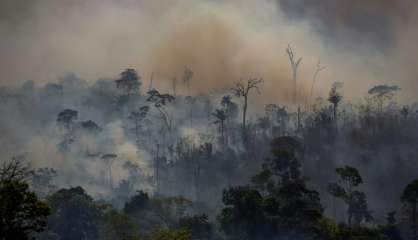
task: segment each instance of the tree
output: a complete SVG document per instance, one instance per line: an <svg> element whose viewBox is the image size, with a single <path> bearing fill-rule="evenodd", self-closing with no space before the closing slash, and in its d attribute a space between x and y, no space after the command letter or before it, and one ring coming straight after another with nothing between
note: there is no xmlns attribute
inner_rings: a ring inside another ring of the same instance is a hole
<svg viewBox="0 0 418 240"><path fill-rule="evenodd" d="M329 93L328 100L333 106L333 119L337 127L337 109L340 102L342 98L342 96L338 91L338 89L341 85L341 83L337 82L333 83L333 84Z"/></svg>
<svg viewBox="0 0 418 240"><path fill-rule="evenodd" d="M286 52L288 55L290 63L292 69L293 83L294 84L293 89L293 101L295 105L297 102L297 72L300 62L301 64L302 58L301 56L298 60L295 60L295 57L292 49L290 45L291 44L289 44L286 50Z"/></svg>
<svg viewBox="0 0 418 240"><path fill-rule="evenodd" d="M0 239L29 239L29 236L39 232L43 231L46 225L46 220L49 213L49 209L47 205L39 200L34 192L31 192L27 183L18 181L1 181L0 186Z"/></svg>
<svg viewBox="0 0 418 240"><path fill-rule="evenodd" d="M64 110L58 114L57 118L56 122L57 120L58 125L63 126L67 131L71 131L75 120L77 120L78 116L78 112L74 110L70 109L66 109Z"/></svg>
<svg viewBox="0 0 418 240"><path fill-rule="evenodd" d="M93 121L92 120L88 120L86 121L82 121L80 124L82 128L83 129L89 133L91 134L95 134L99 133L102 129Z"/></svg>
<svg viewBox="0 0 418 240"><path fill-rule="evenodd" d="M112 165L115 160L117 157L117 155L112 153L108 154L106 154L102 155L101 159L105 162L108 168L108 183L110 188L113 188L112 168Z"/></svg>
<svg viewBox="0 0 418 240"><path fill-rule="evenodd" d="M409 108L408 106L404 106L400 109L400 113L405 121L408 119L409 114L410 110L409 112Z"/></svg>
<svg viewBox="0 0 418 240"><path fill-rule="evenodd" d="M218 217L222 230L233 239L271 239L278 236L286 236L290 239L297 239L313 235L315 228L321 219L323 210L321 206L318 192L309 189L306 185L306 179L301 175L300 164L296 157L296 149L295 140L287 137L275 139L272 143L272 153L273 157L266 160L262 167L262 171L256 175L251 179L254 186L247 186L231 187L225 190L223 194L223 202L226 206Z"/></svg>
<svg viewBox="0 0 418 240"><path fill-rule="evenodd" d="M228 141L228 137L229 133L228 128L230 127L231 123L231 121L233 121L237 118L238 114L238 108L237 104L232 101L232 97L230 95L227 95L223 96L220 103L226 116L226 123L224 124L228 125L224 128L225 135L225 139L227 143Z"/></svg>
<svg viewBox="0 0 418 240"><path fill-rule="evenodd" d="M222 142L223 145L224 143L224 125L225 121L227 118L227 116L224 110L218 109L217 108L213 114L212 112L212 116L213 116L217 119L212 123L217 124L221 125L220 126L220 130Z"/></svg>
<svg viewBox="0 0 418 240"><path fill-rule="evenodd" d="M115 79L116 85L116 87L122 91L124 95L128 98L132 95L137 93L138 95L141 84L140 79L141 81L141 77L137 74L136 70L131 68L127 68L122 72L120 74L120 78L116 80Z"/></svg>
<svg viewBox="0 0 418 240"><path fill-rule="evenodd" d="M179 229L173 230L161 228L159 228L155 230L145 239L148 240L191 240L191 235L189 231L184 229Z"/></svg>
<svg viewBox="0 0 418 240"><path fill-rule="evenodd" d="M186 211L191 204L191 202L181 197L149 197L148 194L142 191L138 191L135 195L130 198L125 204L123 211L128 215L132 217L139 225L145 229L153 229L156 227L162 227L169 228L178 227L179 219L183 218Z"/></svg>
<svg viewBox="0 0 418 240"><path fill-rule="evenodd" d="M110 239L133 240L139 240L139 227L131 217L126 214L115 209L110 207L103 212L103 228L101 235L99 239L107 239L112 240Z"/></svg>
<svg viewBox="0 0 418 240"><path fill-rule="evenodd" d="M135 134L137 146L138 148L140 144L140 131L143 126L142 127L143 122L146 118L150 108L148 107L150 106L141 106L138 111L132 111L128 118L133 122L134 126L135 127L133 129Z"/></svg>
<svg viewBox="0 0 418 240"><path fill-rule="evenodd" d="M166 107L167 104L175 100L175 97L169 94L161 94L160 92L155 89L154 89L150 91L149 90L147 101L153 103L154 107L157 109L160 114L160 118L162 119L167 130L167 131L171 132L172 128L172 119L167 110Z"/></svg>
<svg viewBox="0 0 418 240"><path fill-rule="evenodd" d="M330 194L337 198L341 198L347 204L348 224L351 228L354 219L356 225L358 225L364 221L369 222L373 220L371 215L371 211L369 210L365 193L354 189L359 186L363 181L357 169L349 166L344 166L346 167L336 169L336 172L339 177L338 181L334 183L329 184L328 189Z"/></svg>
<svg viewBox="0 0 418 240"><path fill-rule="evenodd" d="M189 111L190 125L191 129L193 126L193 106L196 101L196 98L195 98L191 96L186 96L185 101L186 99L186 101L189 105Z"/></svg>
<svg viewBox="0 0 418 240"><path fill-rule="evenodd" d="M372 98L372 99L376 100L378 104L378 109L379 113L381 113L383 109L383 105L384 101L392 99L395 93L396 92L400 90L401 89L397 86L382 85L378 85L373 87L367 91Z"/></svg>
<svg viewBox="0 0 418 240"><path fill-rule="evenodd" d="M317 63L315 71L313 76L311 89L310 94L309 100L312 101L312 99L314 88L315 83L318 76L320 72L326 69L326 67L325 66L321 66L320 60L318 60L318 63Z"/></svg>
<svg viewBox="0 0 418 240"><path fill-rule="evenodd" d="M198 215L182 217L179 221L179 225L180 229L187 229L189 230L191 235L191 239L207 240L212 239L213 231L213 227L211 223L209 221L207 215L202 214L204 215Z"/></svg>
<svg viewBox="0 0 418 240"><path fill-rule="evenodd" d="M273 140L271 145L272 151L272 158L267 158L262 167L263 171L260 174L264 175L264 182L257 182L267 190L267 197L273 199L280 204L274 214L279 220L279 224L283 227L282 231L288 231L292 232L296 230L301 233L310 233L314 227L318 222L322 215L323 210L320 202L319 193L308 188L306 184L306 178L303 177L301 170L301 165L297 157L302 150L300 143L294 139L289 137L281 137Z"/></svg>
<svg viewBox="0 0 418 240"><path fill-rule="evenodd" d="M61 240L84 239L97 239L99 232L98 224L101 216L100 206L96 204L91 196L87 195L83 188L79 187L73 187L75 188L62 189L47 198L48 203L51 208L51 214L48 219L48 230L49 230L59 235Z"/></svg>
<svg viewBox="0 0 418 240"><path fill-rule="evenodd" d="M0 239L10 240L15 239L30 239L35 234L43 231L46 225L46 220L49 213L49 209L47 205L38 199L35 193L29 190L29 186L24 180L30 173L28 168L20 161L16 158L14 158L10 161L6 161L0 168Z"/></svg>
<svg viewBox="0 0 418 240"><path fill-rule="evenodd" d="M35 191L38 196L43 197L47 195L56 189L56 186L52 184L53 179L57 176L57 172L55 169L51 168L38 168L32 172L31 176L31 184Z"/></svg>
<svg viewBox="0 0 418 240"><path fill-rule="evenodd" d="M259 85L263 82L263 78L250 78L245 85L242 81L236 83L235 85L236 86L231 89L235 96L239 97L239 98L243 97L244 98L243 111L242 124L242 128L245 132L246 128L246 119L248 104L248 100L249 94L252 89L255 89L258 93L259 91Z"/></svg>
<svg viewBox="0 0 418 240"><path fill-rule="evenodd" d="M183 77L183 81L187 88L188 92L188 96L192 95L191 94L191 81L193 77L194 74L192 70L186 66L184 69Z"/></svg>
<svg viewBox="0 0 418 240"><path fill-rule="evenodd" d="M252 239L250 240L259 239L265 239L272 234L274 228L272 222L265 216L264 211L263 197L257 190L248 186L241 186L237 187L230 187L224 190L222 200L225 206L218 217L218 220L220 224L220 229L231 239Z"/></svg>
<svg viewBox="0 0 418 240"><path fill-rule="evenodd" d="M407 206L410 210L410 218L413 234L413 239L417 239L418 237L417 232L418 234L417 219L417 213L418 193L418 179L414 179L416 180L411 181L404 189L401 196L401 202Z"/></svg>

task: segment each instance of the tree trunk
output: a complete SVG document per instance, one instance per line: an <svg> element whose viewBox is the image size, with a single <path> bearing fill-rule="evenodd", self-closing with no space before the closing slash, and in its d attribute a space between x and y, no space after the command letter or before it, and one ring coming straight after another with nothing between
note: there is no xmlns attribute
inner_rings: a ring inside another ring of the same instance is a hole
<svg viewBox="0 0 418 240"><path fill-rule="evenodd" d="M247 112L248 98L246 94L244 97L244 101L243 116L243 129L245 132L246 126L246 114Z"/></svg>
<svg viewBox="0 0 418 240"><path fill-rule="evenodd" d="M293 99L295 106L297 102L297 82L296 69L293 69L293 89L294 87L293 92Z"/></svg>
<svg viewBox="0 0 418 240"><path fill-rule="evenodd" d="M413 207L412 217L412 221L413 235L413 239L416 240L418 239L417 232L417 226L416 217L417 205L414 201L412 208Z"/></svg>

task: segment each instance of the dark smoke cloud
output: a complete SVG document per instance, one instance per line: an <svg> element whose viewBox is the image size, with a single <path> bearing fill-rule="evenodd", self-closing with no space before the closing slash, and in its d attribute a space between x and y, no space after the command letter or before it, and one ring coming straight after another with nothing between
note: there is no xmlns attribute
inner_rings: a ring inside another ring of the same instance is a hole
<svg viewBox="0 0 418 240"><path fill-rule="evenodd" d="M260 76L265 78L262 100L287 101L291 86L291 70L284 50L290 42L298 56L304 57L299 74L300 91L305 94L310 88L315 65L319 57L327 68L318 81L318 94L325 95L333 81L343 81L348 96L362 97L373 84L398 84L401 88L410 90L410 97L418 87L415 77L417 73L414 63L418 54L416 47L418 36L416 25L417 2L405 0L396 1L384 0L262 0L258 1L246 0L239 1L225 0L182 0L178 1L162 0L149 1L143 0L79 0L67 1L45 0L2 0L0 4L0 85L16 85L30 79L39 84L57 80L68 72L74 72L91 81L101 77L116 77L121 70L127 67L136 67L146 82L153 71L158 87L169 86L172 77L180 78L185 65L192 67L195 72L194 90L203 91L218 87L229 88L236 80Z"/></svg>
<svg viewBox="0 0 418 240"><path fill-rule="evenodd" d="M321 33L333 44L342 44L348 47L355 47L359 42L367 42L369 46L380 47L391 47L396 43L397 25L401 21L405 21L412 13L407 11L411 4L417 4L417 1L399 0L278 0L280 6L284 13L293 20L307 19Z"/></svg>

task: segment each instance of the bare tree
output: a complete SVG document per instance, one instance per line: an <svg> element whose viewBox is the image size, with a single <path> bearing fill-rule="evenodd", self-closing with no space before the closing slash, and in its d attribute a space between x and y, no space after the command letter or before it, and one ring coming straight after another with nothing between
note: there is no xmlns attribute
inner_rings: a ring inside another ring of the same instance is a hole
<svg viewBox="0 0 418 240"><path fill-rule="evenodd" d="M172 86L173 96L174 96L178 95L176 94L177 82L177 78L175 77L173 78L172 79Z"/></svg>
<svg viewBox="0 0 418 240"><path fill-rule="evenodd" d="M151 72L149 84L148 89L148 91L151 91L153 88L153 74L154 76L153 72Z"/></svg>
<svg viewBox="0 0 418 240"><path fill-rule="evenodd" d="M108 170L108 183L110 188L113 188L112 170L112 165L114 161L117 157L117 155L112 153L108 154L104 154L101 158L107 164Z"/></svg>
<svg viewBox="0 0 418 240"><path fill-rule="evenodd" d="M298 60L295 60L295 57L292 49L290 45L291 44L289 44L286 50L286 52L288 55L292 70L293 76L293 82L294 86L293 93L293 101L295 105L297 101L297 72L300 62L301 64L302 58L301 56Z"/></svg>
<svg viewBox="0 0 418 240"><path fill-rule="evenodd" d="M192 129L193 125L193 108L195 101L196 103L196 98L195 98L191 96L187 96L185 99L186 101L189 105L189 114L190 126Z"/></svg>
<svg viewBox="0 0 418 240"><path fill-rule="evenodd" d="M0 180L1 182L10 181L22 181L26 179L31 173L28 163L25 160L23 156L20 156L16 157L12 157L12 159L8 161L3 162L3 163L0 167Z"/></svg>
<svg viewBox="0 0 418 240"><path fill-rule="evenodd" d="M191 93L191 81L193 77L193 73L194 74L192 70L186 66L185 67L183 77L183 81L186 86L188 91L188 94L190 97Z"/></svg>
<svg viewBox="0 0 418 240"><path fill-rule="evenodd" d="M263 82L263 78L250 78L245 85L242 81L236 82L235 87L231 88L232 91L235 95L236 96L240 98L243 97L244 99L243 112L242 127L244 131L246 128L246 117L248 106L248 100L249 94L253 88L255 90L259 93L259 85Z"/></svg>
<svg viewBox="0 0 418 240"><path fill-rule="evenodd" d="M325 70L326 68L326 66L321 66L320 60L318 60L318 62L316 66L316 69L313 76L311 89L310 94L309 100L312 101L313 91L314 91L314 87L317 77L321 71Z"/></svg>

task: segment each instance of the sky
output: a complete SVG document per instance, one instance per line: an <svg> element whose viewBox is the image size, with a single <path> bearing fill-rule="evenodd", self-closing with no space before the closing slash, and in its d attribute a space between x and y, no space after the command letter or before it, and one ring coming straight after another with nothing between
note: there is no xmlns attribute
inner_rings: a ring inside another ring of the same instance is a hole
<svg viewBox="0 0 418 240"><path fill-rule="evenodd" d="M325 96L333 82L343 82L346 99L362 99L370 87L379 84L399 85L402 89L401 100L415 101L418 88L417 72L418 48L418 31L416 27L418 12L418 2L413 0L244 0L240 1L224 0L120 0L62 0L0 0L0 85L18 85L27 80L33 80L39 85L56 81L68 73L73 72L90 82L103 78L116 78L123 69L130 67L137 69L146 87L153 72L156 87L169 91L173 77L180 79L185 65L194 71L192 89L197 93L230 88L234 82L254 77L262 77L264 81L260 101L274 101L287 102L291 100L292 74L285 50L289 43L297 57L303 57L298 73L298 91L300 102L309 95L316 65L319 59L326 69L319 74L314 96Z"/></svg>

